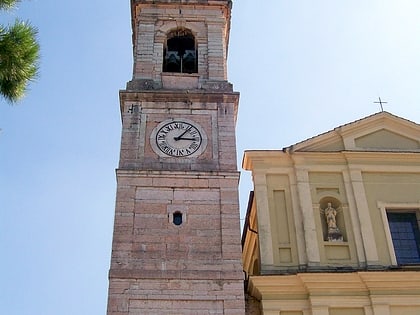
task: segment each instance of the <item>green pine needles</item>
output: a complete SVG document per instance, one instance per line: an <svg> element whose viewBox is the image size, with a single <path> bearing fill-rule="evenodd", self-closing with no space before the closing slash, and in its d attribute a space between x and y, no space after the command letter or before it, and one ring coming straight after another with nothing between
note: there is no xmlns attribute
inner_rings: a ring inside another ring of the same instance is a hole
<svg viewBox="0 0 420 315"><path fill-rule="evenodd" d="M29 82L35 79L38 74L39 65L39 45L37 41L37 29L32 26L27 22L16 20L13 25L5 26L0 25L0 93L9 103L15 103L24 96ZM7 9L12 8L19 0L0 0L0 9Z"/></svg>
<svg viewBox="0 0 420 315"><path fill-rule="evenodd" d="M14 7L19 1L20 0L1 0L0 3L0 9L6 10Z"/></svg>

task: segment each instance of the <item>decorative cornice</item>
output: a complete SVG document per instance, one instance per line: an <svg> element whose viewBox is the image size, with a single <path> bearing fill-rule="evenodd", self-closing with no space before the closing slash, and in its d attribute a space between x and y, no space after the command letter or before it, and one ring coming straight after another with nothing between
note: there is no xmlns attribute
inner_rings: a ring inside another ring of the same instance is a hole
<svg viewBox="0 0 420 315"><path fill-rule="evenodd" d="M290 298L301 298L319 296L344 296L342 297L357 296L388 295L420 295L420 272L412 271L376 271L374 272L334 273L300 273L296 275L258 276L251 276L249 279L248 292L253 296L261 300L282 300Z"/></svg>
<svg viewBox="0 0 420 315"><path fill-rule="evenodd" d="M140 176L157 177L161 178L163 174L166 178L182 176L184 178L198 179L203 177L204 178L218 178L229 179L227 178L235 179L239 179L240 172L238 171L227 172L225 171L218 172L218 171L205 172L201 171L194 172L188 171L155 171L149 170L127 169L120 169L115 170L118 177L132 177L136 178Z"/></svg>

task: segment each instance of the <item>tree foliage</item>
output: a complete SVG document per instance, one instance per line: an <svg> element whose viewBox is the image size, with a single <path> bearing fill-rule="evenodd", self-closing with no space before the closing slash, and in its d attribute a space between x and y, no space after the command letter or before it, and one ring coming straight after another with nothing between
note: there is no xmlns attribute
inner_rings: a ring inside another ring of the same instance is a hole
<svg viewBox="0 0 420 315"><path fill-rule="evenodd" d="M13 25L4 26L0 25L0 93L9 103L14 103L23 97L26 91L28 83L36 78L38 74L39 52L39 45L37 41L37 30L27 22L16 20ZM0 0L0 9L10 9L20 0Z"/></svg>
<svg viewBox="0 0 420 315"><path fill-rule="evenodd" d="M20 0L0 0L0 9L6 9L6 10L11 8L15 6L19 1Z"/></svg>

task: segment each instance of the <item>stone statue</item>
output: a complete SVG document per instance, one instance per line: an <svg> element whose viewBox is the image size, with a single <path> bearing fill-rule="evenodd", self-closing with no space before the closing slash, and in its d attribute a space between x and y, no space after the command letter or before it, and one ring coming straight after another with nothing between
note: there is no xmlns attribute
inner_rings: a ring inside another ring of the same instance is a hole
<svg viewBox="0 0 420 315"><path fill-rule="evenodd" d="M331 203L328 203L328 205L326 209L324 211L325 216L327 221L328 229L336 229L337 227L336 222L336 218L337 212L331 205Z"/></svg>
<svg viewBox="0 0 420 315"><path fill-rule="evenodd" d="M337 226L336 215L337 217L337 211L336 209L332 207L331 203L327 203L327 208L325 208L324 213L326 221L328 228L328 240L331 241L343 241L343 236L338 227Z"/></svg>

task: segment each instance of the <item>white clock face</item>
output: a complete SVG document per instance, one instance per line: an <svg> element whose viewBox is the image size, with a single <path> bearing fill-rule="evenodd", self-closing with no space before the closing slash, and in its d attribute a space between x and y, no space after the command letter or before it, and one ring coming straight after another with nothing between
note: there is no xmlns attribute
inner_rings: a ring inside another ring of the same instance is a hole
<svg viewBox="0 0 420 315"><path fill-rule="evenodd" d="M165 156L177 157L183 157L194 156L203 152L205 145L204 141L206 138L202 129L199 125L189 120L180 119L178 120L168 120L163 122L156 127L151 136L152 147L154 148L155 152L161 155L162 152Z"/></svg>

